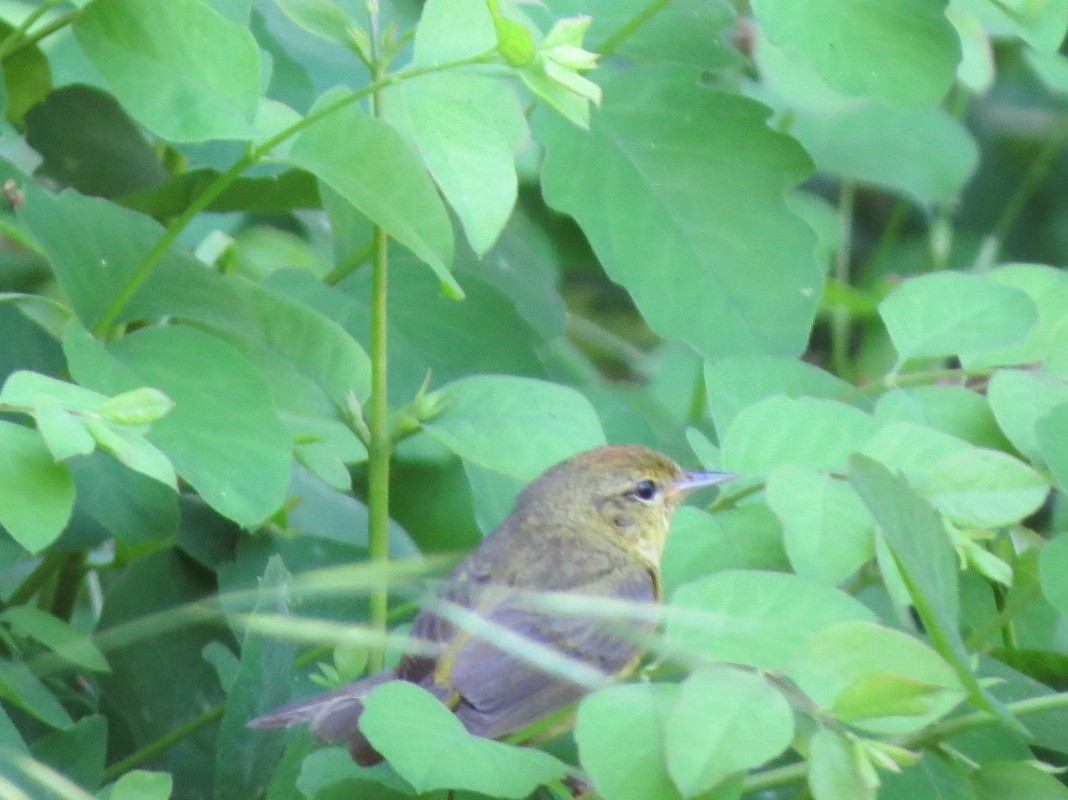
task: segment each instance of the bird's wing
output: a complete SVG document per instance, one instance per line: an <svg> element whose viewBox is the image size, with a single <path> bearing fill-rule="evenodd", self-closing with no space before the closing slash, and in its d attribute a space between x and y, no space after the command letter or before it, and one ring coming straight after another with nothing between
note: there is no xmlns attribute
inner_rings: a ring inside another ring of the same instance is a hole
<svg viewBox="0 0 1068 800"><path fill-rule="evenodd" d="M563 674L540 667L511 647L503 650L486 638L470 633L457 638L454 652L445 656L451 662L448 679L451 688L460 695L455 712L471 733L493 738L518 730L555 710L578 700L590 690L585 686L567 679ZM480 610L480 615L492 625L502 627L538 645L547 646L559 654L610 676L618 674L636 661L641 651L632 630L630 638L604 619L558 614L532 608L522 595L506 596L489 608ZM644 602L655 601L657 591L653 576L643 566L635 565L600 577L593 583L573 588L574 593ZM626 623L629 628L650 628L648 624Z"/></svg>

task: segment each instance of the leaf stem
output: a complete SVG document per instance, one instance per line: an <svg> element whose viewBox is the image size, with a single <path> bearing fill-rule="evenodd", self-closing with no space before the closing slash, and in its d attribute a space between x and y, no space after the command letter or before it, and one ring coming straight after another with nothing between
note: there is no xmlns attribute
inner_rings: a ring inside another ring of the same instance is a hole
<svg viewBox="0 0 1068 800"><path fill-rule="evenodd" d="M603 56L611 55L621 43L631 36L644 24L668 5L671 0L653 0L641 9L603 42L599 49L599 53Z"/></svg>
<svg viewBox="0 0 1068 800"><path fill-rule="evenodd" d="M135 751L125 758L107 767L101 777L101 782L105 784L115 780L130 770L150 760L179 741L191 735L206 726L222 718L226 704L221 703L212 707Z"/></svg>
<svg viewBox="0 0 1068 800"><path fill-rule="evenodd" d="M850 256L852 251L853 221L856 191L855 184L847 181L841 184L838 208L838 217L841 240L835 256L835 279L843 286L850 286ZM835 308L831 314L831 360L832 372L842 378L848 378L851 319L847 308Z"/></svg>
<svg viewBox="0 0 1068 800"><path fill-rule="evenodd" d="M977 378L988 377L995 371L990 368L976 368L972 369L956 368L946 368L914 372L903 375L894 373L883 378L855 388L847 393L840 395L835 399L842 400L848 400L858 396L869 395L896 388L904 388L909 386L930 384L940 380Z"/></svg>
<svg viewBox="0 0 1068 800"><path fill-rule="evenodd" d="M369 95L373 95L395 84L421 76L488 61L496 54L494 49L480 55L434 65L418 67L380 76L368 85L316 110L255 146L208 185L168 227L164 234L137 266L133 274L93 325L93 333L98 338L105 338L126 306L162 260L183 230L247 169L254 165L276 147L322 119Z"/></svg>

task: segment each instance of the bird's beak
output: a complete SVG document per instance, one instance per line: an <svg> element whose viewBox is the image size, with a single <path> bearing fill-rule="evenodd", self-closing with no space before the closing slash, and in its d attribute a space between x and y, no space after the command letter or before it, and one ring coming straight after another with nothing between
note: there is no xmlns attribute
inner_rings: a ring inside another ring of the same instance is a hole
<svg viewBox="0 0 1068 800"><path fill-rule="evenodd" d="M698 489L719 484L739 477L738 473L716 471L692 470L684 473L672 486L673 490L681 494L685 494Z"/></svg>

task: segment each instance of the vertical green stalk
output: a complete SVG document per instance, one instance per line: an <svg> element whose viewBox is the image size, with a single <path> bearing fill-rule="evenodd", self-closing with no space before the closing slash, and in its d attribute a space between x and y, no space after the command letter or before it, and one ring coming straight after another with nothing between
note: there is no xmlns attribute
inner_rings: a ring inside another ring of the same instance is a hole
<svg viewBox="0 0 1068 800"><path fill-rule="evenodd" d="M838 207L838 212L841 241L835 259L835 279L843 285L849 285L850 281L849 267L850 261L855 195L855 185L850 182L842 182ZM850 321L850 315L847 309L842 308L831 311L831 364L833 373L841 378L848 379Z"/></svg>
<svg viewBox="0 0 1068 800"><path fill-rule="evenodd" d="M389 558L388 544L390 463L393 443L390 427L388 396L387 302L388 296L388 233L380 226L375 226L372 243L371 309L371 383L370 412L368 420L370 439L368 472L369 556L371 563L380 567L380 582L370 597L369 620L373 630L385 632L387 625L388 603L387 563ZM375 80L380 79L382 66L377 52L378 26L373 24L373 36ZM376 649L369 655L370 672L378 672L383 666L384 652ZM380 88L372 94L372 113L379 119L383 113L383 96Z"/></svg>

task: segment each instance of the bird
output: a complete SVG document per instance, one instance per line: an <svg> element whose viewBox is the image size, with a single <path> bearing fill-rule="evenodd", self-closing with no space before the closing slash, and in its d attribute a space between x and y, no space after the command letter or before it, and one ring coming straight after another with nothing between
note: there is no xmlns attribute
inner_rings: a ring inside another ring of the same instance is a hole
<svg viewBox="0 0 1068 800"><path fill-rule="evenodd" d="M633 622L640 630L627 633L606 626L603 620L558 612L530 603L531 593L560 593L652 604L661 600L660 560L673 515L686 493L735 478L734 473L683 469L666 455L639 445L610 445L581 452L548 468L520 493L509 516L487 536L443 579L413 621L409 637L436 647L434 656L423 651L404 654L397 666L324 693L284 705L247 723L252 728L276 728L307 722L321 741L345 740L355 762L367 766L383 760L358 727L364 699L376 686L391 680L406 680L427 689L452 711L470 733L487 738L503 737L581 699L591 688L508 647L483 629L478 633L441 611L447 604L475 614L492 628L507 630L605 676L624 677L635 669L642 655L641 635L652 631L654 621Z"/></svg>

